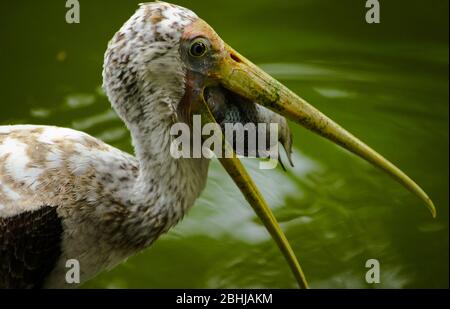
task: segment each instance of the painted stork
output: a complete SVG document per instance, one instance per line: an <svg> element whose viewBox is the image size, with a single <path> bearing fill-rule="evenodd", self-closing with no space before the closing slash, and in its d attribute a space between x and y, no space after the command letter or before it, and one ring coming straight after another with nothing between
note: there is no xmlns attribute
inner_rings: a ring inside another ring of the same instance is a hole
<svg viewBox="0 0 450 309"><path fill-rule="evenodd" d="M193 115L202 115L206 121L222 122L232 118L236 122L272 120L282 127L279 139L290 153L291 138L285 117L300 124L354 153L383 170L423 200L434 217L436 213L432 202L425 192L404 173L369 147L254 65L223 42L210 26L190 10L164 2L144 3L112 38L105 53L103 76L103 86L112 106L131 132L135 156L120 151L87 134L66 128L28 125L0 126L0 288L74 287L66 281L66 261L76 259L80 263L81 284L105 269L109 269L152 244L155 240L181 220L205 187L209 162L207 158L190 159L186 158L175 159L169 154L172 137L169 133L171 126L179 121L190 125ZM234 157L220 161L263 222L283 253L301 287L307 287L307 283L295 255L267 205L238 159ZM215 102L216 95L206 95L209 89L219 92L226 101ZM224 142L223 147L231 147Z"/></svg>

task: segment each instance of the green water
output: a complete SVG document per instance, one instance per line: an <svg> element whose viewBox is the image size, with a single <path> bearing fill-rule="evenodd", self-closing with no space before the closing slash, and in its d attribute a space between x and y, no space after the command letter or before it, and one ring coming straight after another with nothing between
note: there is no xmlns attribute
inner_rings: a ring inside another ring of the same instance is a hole
<svg viewBox="0 0 450 309"><path fill-rule="evenodd" d="M422 203L394 181L366 163L296 125L292 125L295 141L294 168L285 173L281 170L259 171L254 162L248 162L251 173L273 209L302 264L312 288L448 288L448 187L449 183L448 88L448 1L381 1L381 25L367 25L364 19L364 1L263 0L253 1L175 1L189 7L210 23L228 43L384 155L404 170L430 194L438 208L438 218L433 220ZM3 3L0 12L0 124L32 123L65 126L85 131L127 151L132 151L127 130L109 108L109 103L100 90L103 55L109 38L134 11L139 1L81 1L81 25L66 25L64 1L22 1ZM85 287L182 288L296 287L295 282L278 250L219 164L212 162L207 189L183 222L148 249L120 266L88 283ZM365 282L365 261L377 258L381 265L381 284L371 286Z"/></svg>

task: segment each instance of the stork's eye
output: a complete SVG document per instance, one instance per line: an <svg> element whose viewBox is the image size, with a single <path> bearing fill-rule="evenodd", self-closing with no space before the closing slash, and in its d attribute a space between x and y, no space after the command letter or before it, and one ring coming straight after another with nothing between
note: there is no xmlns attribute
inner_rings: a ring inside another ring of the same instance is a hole
<svg viewBox="0 0 450 309"><path fill-rule="evenodd" d="M197 39L199 40L195 40L191 45L189 51L190 55L194 57L202 57L207 51L207 46L206 42L202 39Z"/></svg>

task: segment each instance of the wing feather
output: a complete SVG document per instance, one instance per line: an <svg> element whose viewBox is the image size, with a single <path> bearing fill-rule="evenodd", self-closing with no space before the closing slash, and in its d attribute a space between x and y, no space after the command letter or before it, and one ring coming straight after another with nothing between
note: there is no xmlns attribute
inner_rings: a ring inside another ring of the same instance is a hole
<svg viewBox="0 0 450 309"><path fill-rule="evenodd" d="M0 218L0 288L41 288L46 278L56 264L61 254L61 242L63 230L61 220L57 213L57 207L47 206L43 206L37 210L24 212L15 216L4 218Z"/></svg>

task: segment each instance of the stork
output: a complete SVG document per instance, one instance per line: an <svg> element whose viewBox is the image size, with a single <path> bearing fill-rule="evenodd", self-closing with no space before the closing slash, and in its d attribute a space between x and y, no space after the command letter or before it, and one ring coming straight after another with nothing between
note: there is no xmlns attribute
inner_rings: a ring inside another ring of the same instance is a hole
<svg viewBox="0 0 450 309"><path fill-rule="evenodd" d="M135 153L134 157L84 133L66 128L30 125L0 126L0 288L48 288L75 287L66 281L66 261L75 259L80 263L80 285L104 270L113 268L127 258L146 248L182 219L206 186L209 158L174 158L169 154L173 137L168 133L174 123L191 124L193 115L201 115L204 121L222 123L231 120L236 123L276 121L282 129L279 140L290 154L291 138L286 118L298 123L359 156L387 173L423 200L434 217L436 212L432 202L425 192L403 172L380 155L249 61L225 43L208 24L189 9L163 2L144 3L111 39L104 57L103 87L114 109L130 131ZM220 161L256 212L281 250L301 287L307 287L307 281L292 249L263 198L237 158L233 156ZM217 95L207 95L210 89L222 95L222 102L216 102ZM233 147L225 141L223 147Z"/></svg>

